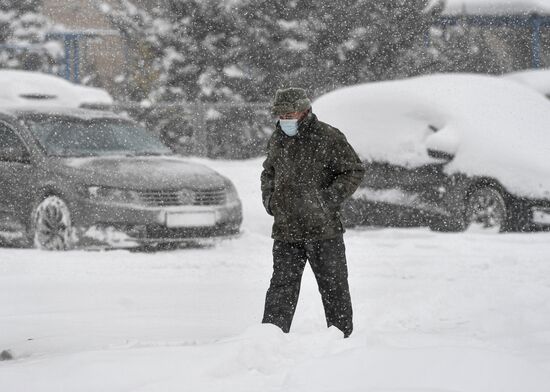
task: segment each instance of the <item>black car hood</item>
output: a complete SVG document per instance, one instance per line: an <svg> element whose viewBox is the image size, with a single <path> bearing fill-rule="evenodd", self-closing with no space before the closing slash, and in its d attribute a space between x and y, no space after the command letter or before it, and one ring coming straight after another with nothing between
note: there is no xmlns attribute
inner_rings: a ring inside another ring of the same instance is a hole
<svg viewBox="0 0 550 392"><path fill-rule="evenodd" d="M79 181L89 185L97 185L128 189L178 189L182 188L201 189L223 188L225 184L225 179L215 171L203 165L189 162L182 158L174 156L130 157L119 156L115 157L73 158L58 159L54 167L59 174L71 176L74 181L77 176Z"/></svg>

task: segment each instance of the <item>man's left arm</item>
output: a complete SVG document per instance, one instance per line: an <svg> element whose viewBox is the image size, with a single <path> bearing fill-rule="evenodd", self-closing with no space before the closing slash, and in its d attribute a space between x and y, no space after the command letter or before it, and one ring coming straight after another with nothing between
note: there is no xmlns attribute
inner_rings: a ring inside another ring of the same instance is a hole
<svg viewBox="0 0 550 392"><path fill-rule="evenodd" d="M334 176L334 180L325 191L325 200L332 206L339 206L354 193L361 183L365 174L364 166L354 150L347 141L344 135L340 134L335 141L331 156L330 168Z"/></svg>

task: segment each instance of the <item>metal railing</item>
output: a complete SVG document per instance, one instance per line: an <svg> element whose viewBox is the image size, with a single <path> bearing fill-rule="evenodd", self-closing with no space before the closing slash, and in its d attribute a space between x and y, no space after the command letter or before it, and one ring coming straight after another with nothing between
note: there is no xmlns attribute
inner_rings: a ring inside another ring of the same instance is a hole
<svg viewBox="0 0 550 392"><path fill-rule="evenodd" d="M148 106L127 102L115 104L113 109L117 112L125 113L145 126L159 136L164 143L177 153L188 156L200 156L212 158L237 159L244 159L259 156L264 154L266 144L273 130L273 121L269 111L270 103L159 103Z"/></svg>

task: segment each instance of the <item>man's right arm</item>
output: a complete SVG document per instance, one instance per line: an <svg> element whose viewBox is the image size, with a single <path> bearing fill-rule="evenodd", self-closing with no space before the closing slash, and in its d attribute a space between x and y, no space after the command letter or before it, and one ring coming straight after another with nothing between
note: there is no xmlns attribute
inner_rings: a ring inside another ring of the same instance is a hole
<svg viewBox="0 0 550 392"><path fill-rule="evenodd" d="M262 199L264 207L269 215L273 215L273 214L270 208L270 203L274 188L274 168L272 162L272 157L271 148L272 144L271 139L268 144L267 152L267 156L263 164L263 170L261 174L261 183Z"/></svg>

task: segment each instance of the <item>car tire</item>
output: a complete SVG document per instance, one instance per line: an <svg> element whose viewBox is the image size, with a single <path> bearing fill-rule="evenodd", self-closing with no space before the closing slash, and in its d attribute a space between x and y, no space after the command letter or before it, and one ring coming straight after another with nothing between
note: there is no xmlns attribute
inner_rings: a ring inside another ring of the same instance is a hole
<svg viewBox="0 0 550 392"><path fill-rule="evenodd" d="M505 198L500 191L494 187L488 186L483 186L474 189L470 194L467 200L465 214L465 229L475 229L484 231L499 232L507 231L511 219L509 210Z"/></svg>
<svg viewBox="0 0 550 392"><path fill-rule="evenodd" d="M29 238L31 245L38 249L47 250L68 250L73 248L76 241L69 208L63 199L57 196L49 196L38 202L32 212L31 225L29 232Z"/></svg>
<svg viewBox="0 0 550 392"><path fill-rule="evenodd" d="M529 208L528 204L521 200L515 199L513 203L508 206L509 217L507 222L506 231L519 232L526 232L533 231L532 216L531 212Z"/></svg>

